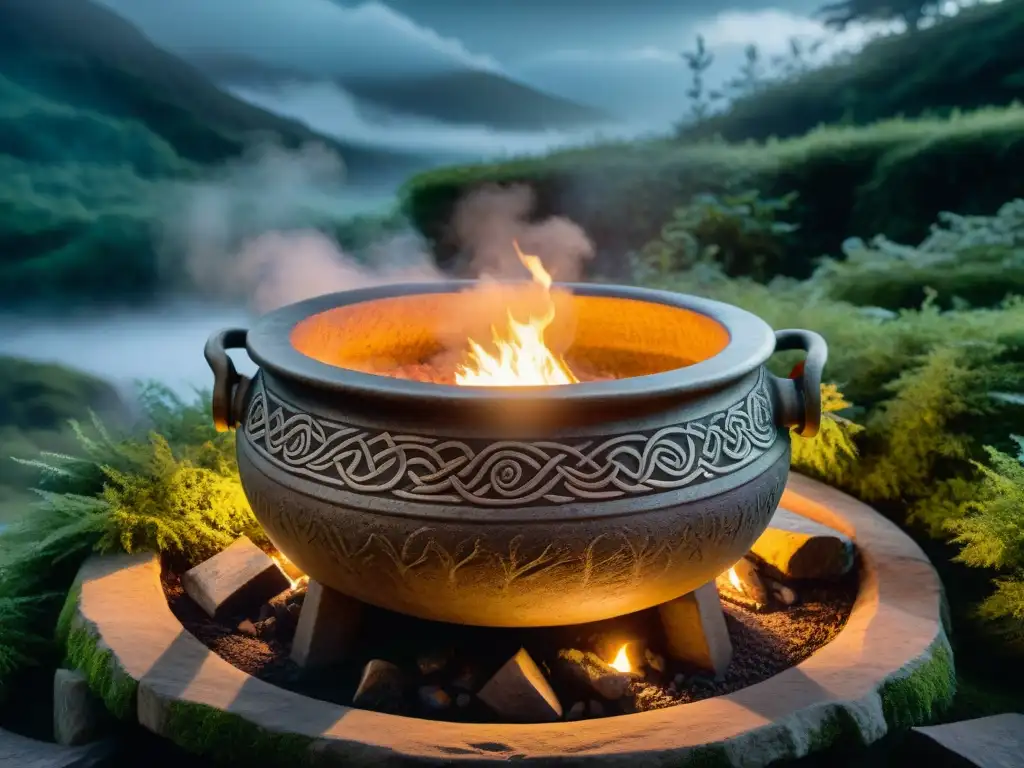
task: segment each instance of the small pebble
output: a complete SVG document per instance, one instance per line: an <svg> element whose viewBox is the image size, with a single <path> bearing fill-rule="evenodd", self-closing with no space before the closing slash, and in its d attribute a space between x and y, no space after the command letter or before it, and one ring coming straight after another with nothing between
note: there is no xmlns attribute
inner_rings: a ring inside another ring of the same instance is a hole
<svg viewBox="0 0 1024 768"><path fill-rule="evenodd" d="M596 700L590 700L588 703L588 713L590 717L594 718L603 716L605 712L604 708L601 702Z"/></svg>
<svg viewBox="0 0 1024 768"><path fill-rule="evenodd" d="M286 609L289 614L291 614L295 621L297 622L301 611L301 605L294 603L289 603Z"/></svg>
<svg viewBox="0 0 1024 768"><path fill-rule="evenodd" d="M455 701L457 706L460 708L465 708L471 703L472 699L471 694L463 692L458 694Z"/></svg>
<svg viewBox="0 0 1024 768"><path fill-rule="evenodd" d="M444 669L452 655L450 651L436 651L436 650L421 654L417 659L417 665L421 673L426 676L436 673Z"/></svg>
<svg viewBox="0 0 1024 768"><path fill-rule="evenodd" d="M685 676L681 673L677 673L673 679L673 683L677 689L682 688L685 682Z"/></svg>
<svg viewBox="0 0 1024 768"><path fill-rule="evenodd" d="M576 701L565 714L565 720L570 721L575 721L580 720L584 717L586 706L583 701Z"/></svg>
<svg viewBox="0 0 1024 768"><path fill-rule="evenodd" d="M275 616L275 611L274 606L269 603L266 603L261 606L258 618L259 621L263 621L271 617Z"/></svg>
<svg viewBox="0 0 1024 768"><path fill-rule="evenodd" d="M242 634L249 636L256 637L258 634L257 628L251 620L246 619L238 624L237 631Z"/></svg>
<svg viewBox="0 0 1024 768"><path fill-rule="evenodd" d="M645 656L648 668L649 667L657 673L664 673L666 668L665 658L660 654L653 652L649 649L645 649Z"/></svg>
<svg viewBox="0 0 1024 768"><path fill-rule="evenodd" d="M418 689L419 700L426 710L434 712L444 711L450 707L452 703L451 697L443 689L438 686L423 686Z"/></svg>

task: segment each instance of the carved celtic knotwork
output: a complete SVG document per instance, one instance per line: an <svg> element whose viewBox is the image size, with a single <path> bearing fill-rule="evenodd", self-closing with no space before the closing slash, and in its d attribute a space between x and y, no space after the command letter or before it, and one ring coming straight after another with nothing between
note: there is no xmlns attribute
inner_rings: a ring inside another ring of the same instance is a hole
<svg viewBox="0 0 1024 768"><path fill-rule="evenodd" d="M680 489L735 472L761 457L778 438L766 376L763 369L755 385L742 399L723 410L695 420L655 430L639 431L580 442L460 440L371 430L313 416L267 389L259 379L243 426L248 441L263 458L286 473L359 494L385 495L408 501L486 506L516 506L608 500Z"/></svg>

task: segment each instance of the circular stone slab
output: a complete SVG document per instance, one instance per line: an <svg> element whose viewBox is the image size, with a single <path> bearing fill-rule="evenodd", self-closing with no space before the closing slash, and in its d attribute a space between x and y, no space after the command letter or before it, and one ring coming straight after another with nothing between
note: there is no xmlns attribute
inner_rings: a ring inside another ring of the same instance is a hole
<svg viewBox="0 0 1024 768"><path fill-rule="evenodd" d="M415 719L360 710L320 701L272 686L233 667L184 630L168 608L160 583L158 560L152 556L97 557L86 563L71 593L59 627L71 663L87 673L91 685L117 716L130 719L196 753L266 766L374 766L403 764L504 764L511 759L565 766L764 766L778 759L804 756L844 738L871 743L892 729L924 724L953 697L955 683L951 650L944 630L942 585L924 553L897 527L869 507L816 481L793 475L781 503L786 509L837 529L855 539L862 560L860 592L846 626L833 641L800 664L769 679L728 695L643 713L591 720L548 724L465 724Z"/></svg>

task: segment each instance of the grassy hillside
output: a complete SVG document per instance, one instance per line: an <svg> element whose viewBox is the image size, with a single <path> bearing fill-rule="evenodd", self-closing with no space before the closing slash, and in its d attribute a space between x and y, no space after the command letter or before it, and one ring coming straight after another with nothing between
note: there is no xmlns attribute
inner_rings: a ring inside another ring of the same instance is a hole
<svg viewBox="0 0 1024 768"><path fill-rule="evenodd" d="M684 131L683 138L698 138L719 135L730 141L801 135L819 125L839 123L861 125L900 115L910 117L992 106L1005 106L1024 97L1024 0L1004 0L999 4L974 7L927 30L875 40L851 60L810 72L737 101L728 112Z"/></svg>
<svg viewBox="0 0 1024 768"><path fill-rule="evenodd" d="M88 421L93 413L115 425L125 423L127 416L124 403L115 389L108 383L89 375L57 365L32 362L16 358L0 356L0 525L23 513L28 499L27 487L36 482L38 473L13 461L11 457L35 460L41 450L63 452L77 450L78 444L68 424L70 419Z"/></svg>
<svg viewBox="0 0 1024 768"><path fill-rule="evenodd" d="M539 214L564 214L581 224L597 245L599 269L615 277L630 274L626 255L657 237L675 209L701 193L720 194L755 188L768 198L799 193L784 221L798 225L799 232L774 268L783 275L806 276L819 256L838 253L843 240L851 236L870 237L881 232L901 242L922 240L940 211L991 214L1006 200L1024 195L1024 108L1017 107L955 116L951 119L892 120L865 127L827 127L798 138L761 144L682 144L670 141L602 146L499 164L440 169L413 177L403 190L404 208L417 227L434 242L442 262L454 256L454 246L447 230L455 202L467 191L484 182L527 182L537 190Z"/></svg>
<svg viewBox="0 0 1024 768"><path fill-rule="evenodd" d="M353 181L422 166L415 158L339 145L296 123L248 105L219 90L191 66L152 45L139 31L106 9L87 0L0 0L0 193L0 304L7 306L23 302L145 298L160 287L154 244L168 180L199 179L214 165L238 156L254 142L268 140L288 148L317 141L339 152Z"/></svg>

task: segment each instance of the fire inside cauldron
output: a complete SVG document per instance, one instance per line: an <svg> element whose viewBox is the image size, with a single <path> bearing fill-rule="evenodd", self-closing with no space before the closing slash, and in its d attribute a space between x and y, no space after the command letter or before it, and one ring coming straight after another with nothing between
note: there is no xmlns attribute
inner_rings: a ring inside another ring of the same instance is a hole
<svg viewBox="0 0 1024 768"><path fill-rule="evenodd" d="M356 600L427 620L496 627L552 626L593 622L663 604L712 581L742 557L765 528L780 499L788 473L790 428L813 435L820 419L820 378L826 352L820 336L804 331L772 331L761 319L736 307L691 296L619 286L553 285L539 260L515 247L532 280L524 283L394 285L323 296L282 308L258 320L252 331L228 330L210 337L205 354L215 374L214 415L220 428L239 427L237 446L240 476L255 514L278 549L314 580ZM805 371L793 380L768 374L764 364L776 348L806 350ZM252 380L238 375L224 350L244 347L261 368Z"/></svg>

